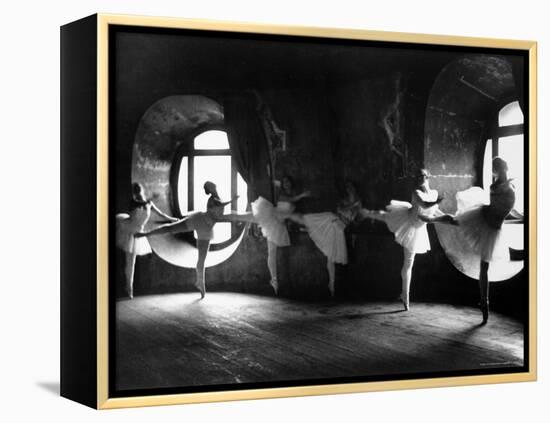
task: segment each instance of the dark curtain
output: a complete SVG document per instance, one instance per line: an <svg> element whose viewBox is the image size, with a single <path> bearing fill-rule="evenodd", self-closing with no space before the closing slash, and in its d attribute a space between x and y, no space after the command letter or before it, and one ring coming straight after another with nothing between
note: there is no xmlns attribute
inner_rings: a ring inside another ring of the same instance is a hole
<svg viewBox="0 0 550 423"><path fill-rule="evenodd" d="M239 95L226 98L224 102L224 116L226 129L230 146L238 171L248 185L248 200L253 202L259 195L273 202L273 194L271 176L272 165L268 149L268 145L257 109L256 98L251 95Z"/></svg>
<svg viewBox="0 0 550 423"><path fill-rule="evenodd" d="M508 59L512 66L512 70L514 82L519 104L523 113L524 111L524 98L525 86L524 73L525 59L522 57L511 57Z"/></svg>

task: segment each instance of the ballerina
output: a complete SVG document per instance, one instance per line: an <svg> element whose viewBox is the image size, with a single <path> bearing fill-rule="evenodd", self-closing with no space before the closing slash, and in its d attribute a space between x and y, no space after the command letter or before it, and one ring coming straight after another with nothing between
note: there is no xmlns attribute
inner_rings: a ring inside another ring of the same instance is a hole
<svg viewBox="0 0 550 423"><path fill-rule="evenodd" d="M524 218L521 214L516 215L514 208L515 200L515 189L507 175L508 171L508 166L506 161L499 157L494 157L492 164L494 181L490 187L489 204L483 201L484 191L478 187L473 187L456 195L462 204L456 216L458 227L468 245L480 258L479 288L480 292L480 310L482 314L482 324L486 324L489 317L489 291L488 272L490 263L500 259L509 258L509 249L502 236L502 226L506 218L510 215L515 217Z"/></svg>
<svg viewBox="0 0 550 423"><path fill-rule="evenodd" d="M152 212L170 221L177 221L177 219L164 213L150 200L146 199L143 186L138 183L132 183L132 199L129 213L121 213L116 215L116 245L124 251L126 256L125 263L126 292L129 298L133 299L133 288L136 258L139 255L145 255L153 253L147 238L137 238L133 235L142 231L149 220Z"/></svg>
<svg viewBox="0 0 550 423"><path fill-rule="evenodd" d="M424 169L420 169L415 176L415 189L412 194L411 203L407 202L392 200L385 211L374 211L362 209L359 215L385 222L389 230L394 233L395 241L403 247L404 258L401 271L402 287L400 298L405 310L409 311L409 297L412 272L415 255L425 253L430 250L430 244L426 226L426 223L433 221L436 217L441 223L452 222L452 216L444 214L439 210L438 205L443 199L436 190L430 188L428 183L429 173Z"/></svg>
<svg viewBox="0 0 550 423"><path fill-rule="evenodd" d="M344 265L348 263L348 254L345 235L345 228L356 219L361 208L361 201L358 196L355 186L348 180L345 185L346 195L339 203L337 207L336 213L330 212L326 212L306 214L290 214L289 219L304 226L312 240L319 249L327 258L327 268L329 280L329 287L330 295L334 297L335 291L335 264L338 263Z"/></svg>
<svg viewBox="0 0 550 423"><path fill-rule="evenodd" d="M136 238L147 237L153 235L188 232L195 231L197 238L198 259L196 267L196 277L195 286L199 291L201 295L201 299L205 297L205 263L211 240L213 239L214 233L213 229L216 222L223 221L224 217L223 211L224 207L234 201L237 197L232 200L224 202L219 197L216 186L213 182L207 181L203 187L206 194L210 196L207 202L207 212L194 212L175 222L166 224L147 232L140 232L136 234Z"/></svg>
<svg viewBox="0 0 550 423"><path fill-rule="evenodd" d="M290 240L285 221L294 213L295 207L295 203L311 195L308 191L295 195L293 180L288 176L284 176L280 185L280 189L276 206L266 199L262 197L258 197L251 205L254 220L261 228L262 234L267 240L267 244L268 254L267 263L271 278L270 283L277 296L279 287L277 273L277 248L290 246Z"/></svg>

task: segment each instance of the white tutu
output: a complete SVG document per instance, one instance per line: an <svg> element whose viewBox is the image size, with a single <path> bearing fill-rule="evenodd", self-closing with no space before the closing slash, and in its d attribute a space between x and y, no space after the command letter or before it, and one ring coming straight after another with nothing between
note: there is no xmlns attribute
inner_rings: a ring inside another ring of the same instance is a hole
<svg viewBox="0 0 550 423"><path fill-rule="evenodd" d="M208 213L204 212L193 212L185 217L184 220L188 227L196 232L196 238L199 240L212 240L214 237L214 232L213 230L215 223L213 219Z"/></svg>
<svg viewBox="0 0 550 423"><path fill-rule="evenodd" d="M489 198L488 193L479 187L474 187L456 194L458 208L456 218L459 224L457 229L464 239L467 246L485 262L509 259L509 249L502 235L502 230L493 227L488 224L483 214Z"/></svg>
<svg viewBox="0 0 550 423"><path fill-rule="evenodd" d="M425 221L419 220L417 212L413 208L411 203L407 202L392 200L386 208L385 221L390 231L394 233L396 242L411 252L416 253L424 253L430 250L430 244Z"/></svg>
<svg viewBox="0 0 550 423"><path fill-rule="evenodd" d="M146 237L136 238L134 235L142 230L149 217L149 212L148 210L144 213L138 209L136 212L131 215L125 213L117 214L116 217L116 245L124 251L130 253L137 255L146 255L152 253L151 247Z"/></svg>
<svg viewBox="0 0 550 423"><path fill-rule="evenodd" d="M331 212L324 212L322 213L307 214L303 216L305 225L310 236L316 245L330 261L342 264L347 264L348 260L347 248L344 231L346 226L338 216Z"/></svg>
<svg viewBox="0 0 550 423"><path fill-rule="evenodd" d="M279 247L283 247L290 246L290 240L285 221L286 216L291 212L288 211L278 210L271 202L262 197L260 197L251 203L252 212L256 222L261 227L262 233L267 240Z"/></svg>

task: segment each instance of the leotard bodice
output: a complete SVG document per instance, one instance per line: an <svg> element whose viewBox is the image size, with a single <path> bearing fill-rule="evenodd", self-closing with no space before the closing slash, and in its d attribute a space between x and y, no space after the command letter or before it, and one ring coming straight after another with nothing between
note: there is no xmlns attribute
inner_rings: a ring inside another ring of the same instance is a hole
<svg viewBox="0 0 550 423"><path fill-rule="evenodd" d="M133 227L138 231L142 231L145 225L149 219L151 214L151 202L146 202L141 205L136 207L129 213L130 217L130 221Z"/></svg>
<svg viewBox="0 0 550 423"><path fill-rule="evenodd" d="M343 202L338 206L336 214L338 217L344 224L346 226L352 223L356 219L357 214L361 207L361 201L357 201L352 203L348 202Z"/></svg>
<svg viewBox="0 0 550 423"><path fill-rule="evenodd" d="M287 201L278 201L276 206L276 210L277 212L280 216L289 215L294 212L295 208L295 207L294 203Z"/></svg>
<svg viewBox="0 0 550 423"><path fill-rule="evenodd" d="M509 179L508 181L497 183L492 183L490 190L490 204L484 208L484 216L490 226L497 228L500 228L504 220L514 207L515 199L515 190Z"/></svg>
<svg viewBox="0 0 550 423"><path fill-rule="evenodd" d="M429 207L424 207L420 201L425 202L429 202L431 203L437 201L438 197L438 191L431 189L424 191L418 189L414 192L417 194L412 196L411 204L412 204L411 212L418 216L421 215L429 217L433 217L438 207L437 203Z"/></svg>
<svg viewBox="0 0 550 423"><path fill-rule="evenodd" d="M209 197L207 204L207 212L209 216L215 220L220 219L223 215L225 206L220 204L220 201L211 196Z"/></svg>

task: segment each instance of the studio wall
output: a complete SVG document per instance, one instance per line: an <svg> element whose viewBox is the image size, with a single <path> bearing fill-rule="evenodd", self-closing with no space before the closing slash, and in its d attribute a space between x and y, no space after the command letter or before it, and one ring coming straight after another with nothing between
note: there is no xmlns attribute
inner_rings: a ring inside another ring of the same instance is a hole
<svg viewBox="0 0 550 423"><path fill-rule="evenodd" d="M424 164L435 174L434 187L452 197L457 189L466 185L440 177L445 171L475 175L476 163L474 157L490 107L470 94L462 98L449 89L444 100L434 103L438 95L437 81L445 67L454 60L446 56L423 64L422 73L394 61L382 62L377 71L356 69L350 78L332 76L328 71L317 74L303 63L298 64L294 75L290 64L264 66L262 75L246 73L246 59L228 67L227 79L214 79L215 72L199 68L198 62L185 59L193 56L194 49L163 38L157 44L142 40L132 34L119 40L125 54L117 59L116 77L114 137L115 211L124 212L129 200L131 183L137 174L132 168L134 145L141 119L149 108L161 99L172 96L199 96L212 99L220 106L228 95L255 91L269 107L277 126L286 132L286 149L278 152L273 170L276 180L287 174L295 178L297 191L310 190L313 196L298 203L298 212L334 211L345 180L352 180L357 186L365 208L382 209L391 199L410 200L411 172ZM402 251L384 225L367 221L349 228L350 265L337 268L337 291L341 296L377 300L394 300L399 293ZM451 264L434 229L429 228L432 252L417 257L413 271L412 300L443 301L473 305L477 298L477 281L465 276ZM325 259L306 234L297 227L290 225L292 247L279 249L281 295L309 300L328 297ZM232 258L206 270L207 290L229 290L263 294L270 293L266 243L257 230L249 230ZM194 290L194 270L173 266L154 255L138 258L134 289L137 295ZM516 308L508 307L521 289L512 282L495 287L495 299L513 313L522 313ZM461 101L465 108L477 101L479 113L450 117L453 102ZM137 69L133 66L145 52L154 52L159 59ZM181 138L175 129L165 141L176 148ZM228 46L218 46L214 40L205 46L215 54L220 48L232 51ZM455 140L457 136L476 142L439 143L446 137ZM223 123L223 106L212 115L217 123ZM115 252L115 266L121 273L123 256ZM167 174L174 161L168 154L163 165ZM445 158L454 155L465 159L453 164L447 163ZM166 202L161 204L167 213L173 213L172 204ZM158 193L150 192L153 201Z"/></svg>

